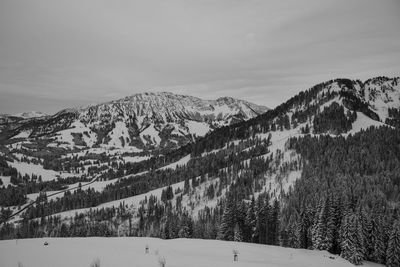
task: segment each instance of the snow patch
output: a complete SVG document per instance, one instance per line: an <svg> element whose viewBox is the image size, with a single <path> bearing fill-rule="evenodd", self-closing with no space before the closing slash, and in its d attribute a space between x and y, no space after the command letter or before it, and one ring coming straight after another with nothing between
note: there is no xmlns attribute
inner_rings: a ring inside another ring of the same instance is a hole
<svg viewBox="0 0 400 267"><path fill-rule="evenodd" d="M6 187L5 188L9 186L7 185L15 186L10 182L11 176L0 176L0 180L1 179L3 184L2 187Z"/></svg>
<svg viewBox="0 0 400 267"><path fill-rule="evenodd" d="M354 134L362 130L365 130L372 126L378 127L383 126L385 126L385 124L381 122L377 121L374 120L368 117L364 114L360 112L357 112L357 118L355 122L353 122L352 126L352 130L351 130L345 135Z"/></svg>
<svg viewBox="0 0 400 267"><path fill-rule="evenodd" d="M32 132L31 130L25 130L27 131L23 131L11 138L11 139L24 138L28 138L29 136Z"/></svg>
<svg viewBox="0 0 400 267"><path fill-rule="evenodd" d="M109 134L109 136L111 139L108 144L110 146L119 148L123 148L124 146L129 144L130 137L129 136L129 132L125 122L120 121L116 121L118 122L115 122L115 127ZM121 142L121 137L123 138L125 143Z"/></svg>
<svg viewBox="0 0 400 267"><path fill-rule="evenodd" d="M194 134L197 136L203 136L205 135L211 130L209 125L207 123L203 122L191 121L189 121L186 123L190 133Z"/></svg>
<svg viewBox="0 0 400 267"><path fill-rule="evenodd" d="M150 138L151 143L155 145L156 145L160 144L161 140L159 133L154 127L154 125L151 125L148 127L140 133L140 136L143 141L144 144L148 143L148 139Z"/></svg>
<svg viewBox="0 0 400 267"><path fill-rule="evenodd" d="M189 161L191 157L192 156L188 155L175 162L165 166L161 168L160 169L160 170L171 169L175 169L178 167L176 166L181 166L186 165Z"/></svg>

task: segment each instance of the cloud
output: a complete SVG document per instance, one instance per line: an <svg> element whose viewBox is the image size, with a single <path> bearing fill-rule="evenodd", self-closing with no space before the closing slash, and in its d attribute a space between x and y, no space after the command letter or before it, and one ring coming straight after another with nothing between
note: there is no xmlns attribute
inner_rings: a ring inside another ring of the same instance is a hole
<svg viewBox="0 0 400 267"><path fill-rule="evenodd" d="M55 1L48 0L23 2L6 0L0 3L0 109L0 113L8 113L30 110L41 110L45 112L55 112L62 107L110 100L145 91L169 91L212 99L224 95L242 98L272 107L276 106L294 94L324 80L339 77L345 77L365 79L377 75L400 75L400 36L397 29L400 22L398 1L346 0L324 1L314 0L302 1L187 1L124 1ZM21 104L20 97L35 99Z"/></svg>

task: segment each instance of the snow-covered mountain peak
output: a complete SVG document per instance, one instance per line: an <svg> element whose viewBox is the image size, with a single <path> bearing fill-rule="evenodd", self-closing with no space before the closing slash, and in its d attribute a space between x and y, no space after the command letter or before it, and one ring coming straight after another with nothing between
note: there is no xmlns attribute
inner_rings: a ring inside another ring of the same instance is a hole
<svg viewBox="0 0 400 267"><path fill-rule="evenodd" d="M226 97L215 100L204 100L197 97L181 95L168 92L149 92L137 94L113 101L76 108L62 110L44 121L40 121L40 125L35 125L35 121L20 126L12 133L19 138L29 133L29 137L43 136L48 137L53 136L55 142L50 145L73 148L75 146L130 148L136 151L158 148L173 148L187 143L195 137L202 136L216 128L237 122L247 120L266 112L268 108L237 99ZM23 131L24 135L19 135Z"/></svg>
<svg viewBox="0 0 400 267"><path fill-rule="evenodd" d="M263 113L267 111L268 108L250 103L246 101L226 97L215 100L204 100L197 97L175 94L168 92L160 92L156 93L151 92L147 93L141 93L126 97L122 99L91 106L80 110L81 116L84 120L92 120L94 116L100 119L104 117L115 119L117 118L130 117L140 121L144 118L150 119L154 119L158 122L168 123L184 119L188 119L196 121L206 121L215 120L225 124L230 124L230 120L234 117L239 116L241 120L246 120Z"/></svg>

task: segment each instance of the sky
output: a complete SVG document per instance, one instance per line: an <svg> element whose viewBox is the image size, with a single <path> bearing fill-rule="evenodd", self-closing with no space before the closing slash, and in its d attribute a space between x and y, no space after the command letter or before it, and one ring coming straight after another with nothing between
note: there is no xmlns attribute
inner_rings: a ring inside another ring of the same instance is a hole
<svg viewBox="0 0 400 267"><path fill-rule="evenodd" d="M64 108L80 106L108 101L143 92L167 91L209 99L228 96L246 100L272 108L280 104L297 93L321 82L339 77L364 80L376 76L400 76L400 0L310 0L306 1L290 0L229 0L181 0L146 0L142 1L124 0L105 1L101 0L0 0L0 113L11 114L33 110L51 114Z"/></svg>

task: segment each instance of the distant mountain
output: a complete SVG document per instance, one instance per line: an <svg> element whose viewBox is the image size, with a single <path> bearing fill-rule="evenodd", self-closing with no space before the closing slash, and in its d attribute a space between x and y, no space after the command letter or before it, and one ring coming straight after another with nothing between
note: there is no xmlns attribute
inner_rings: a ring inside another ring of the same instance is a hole
<svg viewBox="0 0 400 267"><path fill-rule="evenodd" d="M23 119L27 119L41 117L47 116L48 115L41 112L35 111L31 111L29 112L25 112L14 114L0 114L0 119L13 118L14 120L16 119L18 120Z"/></svg>
<svg viewBox="0 0 400 267"><path fill-rule="evenodd" d="M32 111L28 112L18 113L11 116L20 117L25 119L29 118L33 118L47 116L47 115L41 112L35 111Z"/></svg>
<svg viewBox="0 0 400 267"><path fill-rule="evenodd" d="M214 100L205 100L195 97L174 94L166 92L159 93L141 93L118 100L76 109L66 109L52 116L44 117L39 113L23 113L13 120L4 121L0 126L3 131L3 139L14 138L45 137L48 141L50 146L57 146L66 148L81 147L93 147L124 148L139 151L144 149L165 148L174 148L193 140L199 136L203 136L213 129L249 119L266 112L268 108L250 103L246 101L225 97ZM30 119L22 121L16 118Z"/></svg>

